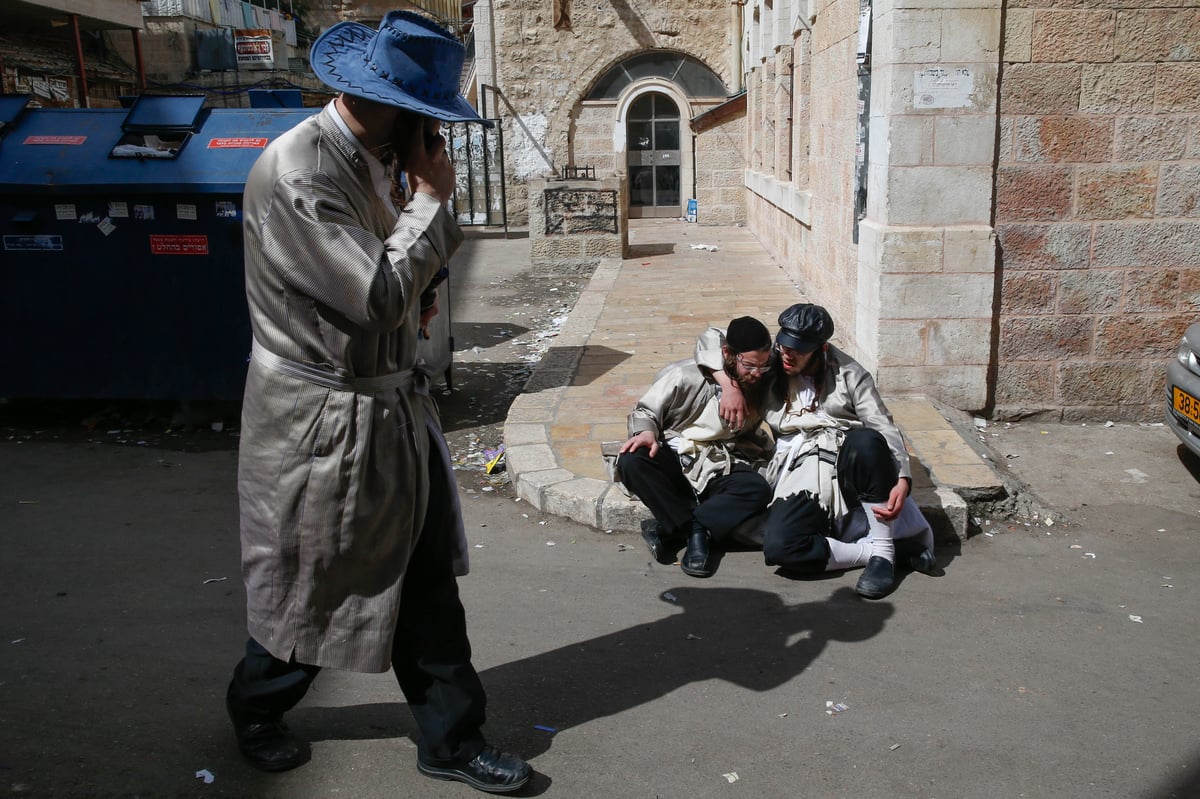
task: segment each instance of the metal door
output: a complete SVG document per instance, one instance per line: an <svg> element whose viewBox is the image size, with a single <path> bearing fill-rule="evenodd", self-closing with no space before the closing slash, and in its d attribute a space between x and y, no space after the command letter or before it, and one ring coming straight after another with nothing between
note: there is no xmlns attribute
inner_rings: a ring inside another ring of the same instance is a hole
<svg viewBox="0 0 1200 799"><path fill-rule="evenodd" d="M649 217L681 217L681 194L680 113L678 107L666 94L651 92L639 96L631 105L627 114L626 133L630 200L629 214L630 218Z"/></svg>

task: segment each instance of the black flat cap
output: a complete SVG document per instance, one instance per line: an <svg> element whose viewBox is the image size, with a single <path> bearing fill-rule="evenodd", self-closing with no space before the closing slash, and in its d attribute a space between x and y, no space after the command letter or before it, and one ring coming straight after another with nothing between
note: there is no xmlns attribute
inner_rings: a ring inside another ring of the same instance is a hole
<svg viewBox="0 0 1200 799"><path fill-rule="evenodd" d="M782 346L801 352L811 352L827 342L834 332L834 323L827 311L821 306L808 303L799 303L791 306L781 313L778 319L779 329L775 341Z"/></svg>

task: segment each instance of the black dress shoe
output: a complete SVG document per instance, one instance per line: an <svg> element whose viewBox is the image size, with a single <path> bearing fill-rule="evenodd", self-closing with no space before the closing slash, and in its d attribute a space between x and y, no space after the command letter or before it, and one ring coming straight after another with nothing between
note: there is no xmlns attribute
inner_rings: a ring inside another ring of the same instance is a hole
<svg viewBox="0 0 1200 799"><path fill-rule="evenodd" d="M449 761L440 765L417 759L418 770L427 776L437 779L461 781L480 791L491 793L506 793L519 790L528 782L533 771L529 764L517 756L501 752L492 746L487 746L468 762Z"/></svg>
<svg viewBox="0 0 1200 799"><path fill-rule="evenodd" d="M921 542L913 539L902 539L895 542L897 563L903 564L913 571L925 574L931 574L936 572L938 568L935 554L933 550L924 546Z"/></svg>
<svg viewBox="0 0 1200 799"><path fill-rule="evenodd" d="M643 523L641 531L642 536L649 550L656 562L666 565L675 563L678 552L683 546L683 542L679 536L666 533L654 522Z"/></svg>
<svg viewBox="0 0 1200 799"><path fill-rule="evenodd" d="M710 565L710 546L711 538L708 530L696 523L689 537L686 550L681 562L681 567L684 573L691 576L703 578L711 576L713 571Z"/></svg>
<svg viewBox="0 0 1200 799"><path fill-rule="evenodd" d="M239 749L243 756L256 767L265 771L276 772L288 770L304 764L311 758L311 750L307 744L297 739L280 719L259 714L252 715L236 710L232 699L234 688L231 683L226 699L226 708L233 725Z"/></svg>
<svg viewBox="0 0 1200 799"><path fill-rule="evenodd" d="M310 760L311 752L308 745L298 740L280 720L239 724L236 720L234 724L239 750L248 761L261 770L272 772L285 771L302 765Z"/></svg>
<svg viewBox="0 0 1200 799"><path fill-rule="evenodd" d="M893 564L882 556L871 556L865 568L856 585L856 592L861 596L871 599L877 599L885 597L895 589L894 569Z"/></svg>

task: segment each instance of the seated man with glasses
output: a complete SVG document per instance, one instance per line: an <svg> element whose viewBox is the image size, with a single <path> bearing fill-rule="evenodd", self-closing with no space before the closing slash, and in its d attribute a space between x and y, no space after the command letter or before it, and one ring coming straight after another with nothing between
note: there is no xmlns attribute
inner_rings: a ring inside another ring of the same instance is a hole
<svg viewBox="0 0 1200 799"><path fill-rule="evenodd" d="M664 368L627 418L630 438L621 445L616 463L616 478L647 505L658 523L658 533L645 533L652 553L659 562L670 563L687 542L681 568L688 575L705 578L714 572L710 545L721 543L746 521L762 513L771 499L771 486L755 467L764 466L770 454L770 437L760 423L763 392L760 377L771 369L771 336L764 324L753 317L738 317L721 334L719 372L738 389L744 415L736 428L723 422L719 409L721 390L709 372L700 370L694 360L682 360Z"/></svg>
<svg viewBox="0 0 1200 799"><path fill-rule="evenodd" d="M907 501L911 486L911 469L905 444L869 373L861 365L828 342L835 328L831 317L822 306L800 302L780 314L773 363L778 367L771 381L764 417L776 439L775 454L765 474L773 486L773 497L762 534L765 562L792 572L807 573L867 566L855 588L865 598L882 598L893 591L898 550L903 564L924 573L936 568L932 530L914 502ZM735 425L748 413L738 387L714 370L714 378L722 385L721 416ZM697 342L696 361L711 370L720 339L710 328Z"/></svg>

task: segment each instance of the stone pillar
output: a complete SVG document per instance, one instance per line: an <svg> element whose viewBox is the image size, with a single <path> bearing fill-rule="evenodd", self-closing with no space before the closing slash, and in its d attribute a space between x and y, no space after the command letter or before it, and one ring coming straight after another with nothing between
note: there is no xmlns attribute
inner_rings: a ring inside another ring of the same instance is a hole
<svg viewBox="0 0 1200 799"><path fill-rule="evenodd" d="M619 174L594 180L530 179L529 184L529 224L531 260L534 264L547 263L563 266L593 267L605 258L623 259L628 242L628 200L625 188L625 175Z"/></svg>
<svg viewBox="0 0 1200 799"><path fill-rule="evenodd" d="M995 233L992 225L993 171L997 133L997 90L1002 0L960 0L932 5L918 0L873 0L871 99L866 214L860 225L855 336L864 365L875 372L885 393L923 393L960 409L979 410L988 403L988 375L991 362L996 271Z"/></svg>

